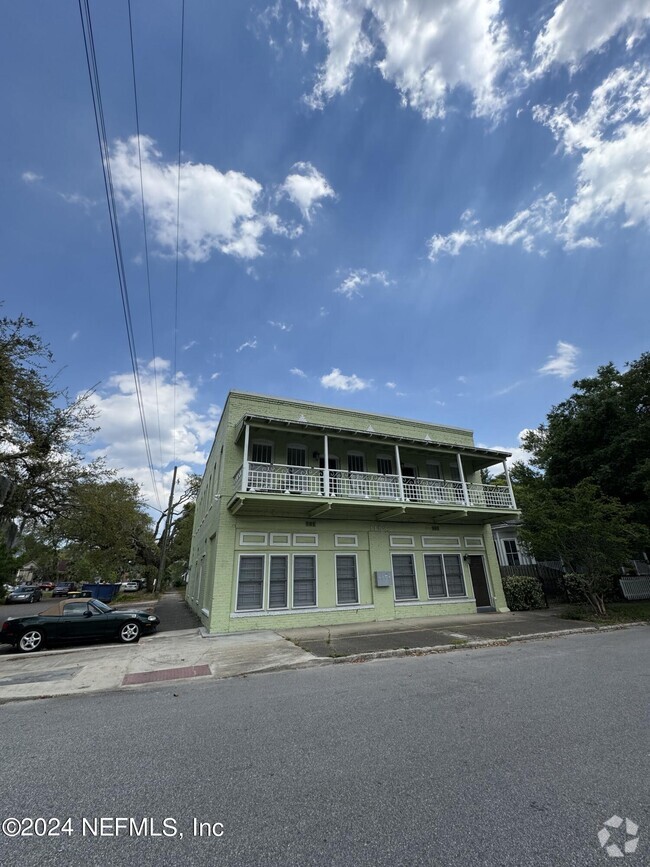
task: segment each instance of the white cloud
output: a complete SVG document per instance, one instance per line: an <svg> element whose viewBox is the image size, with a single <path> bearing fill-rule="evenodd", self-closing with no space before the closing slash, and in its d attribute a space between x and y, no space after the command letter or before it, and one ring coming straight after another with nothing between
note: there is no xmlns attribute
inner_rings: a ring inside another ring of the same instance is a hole
<svg viewBox="0 0 650 867"><path fill-rule="evenodd" d="M518 446L512 446L495 445L487 446L481 443L478 444L480 448L490 448L499 451L512 453L506 462L510 470L515 462L520 462L526 464L530 462L532 455L521 446L524 437L530 431L527 428L520 431L517 436ZM498 474L502 471L494 466L491 471L495 474Z"/></svg>
<svg viewBox="0 0 650 867"><path fill-rule="evenodd" d="M395 382L389 381L385 383L385 386L390 389L394 389L397 387Z"/></svg>
<svg viewBox="0 0 650 867"><path fill-rule="evenodd" d="M59 193L59 196L68 204L80 207L87 211L89 211L97 205L97 201L89 198L81 194L77 193L67 194L69 193Z"/></svg>
<svg viewBox="0 0 650 867"><path fill-rule="evenodd" d="M269 320L268 324L282 331L288 332L292 330L293 326L294 325L286 323L279 321Z"/></svg>
<svg viewBox="0 0 650 867"><path fill-rule="evenodd" d="M322 37L327 45L327 57L319 72L315 86L307 101L312 107L322 107L327 100L346 91L352 80L356 67L373 63L386 81L396 86L403 103L428 118L445 116L449 94L459 87L472 94L475 114L489 116L497 114L505 102L501 81L503 75L515 62L517 55L511 44L502 13L500 0L381 0L297 0L298 5L318 20Z"/></svg>
<svg viewBox="0 0 650 867"><path fill-rule="evenodd" d="M562 225L562 233L567 247L598 243L593 237L581 235L586 229L620 212L624 215L624 226L629 227L644 222L650 225L650 70L638 64L614 70L593 92L588 108L580 115L574 107L576 95L554 110L536 105L534 112L536 119L547 125L566 153L580 155L575 196L568 209Z"/></svg>
<svg viewBox="0 0 650 867"><path fill-rule="evenodd" d="M290 373L301 378L306 378L307 376L305 372L302 369L295 367L291 369L290 368Z"/></svg>
<svg viewBox="0 0 650 867"><path fill-rule="evenodd" d="M573 375L577 369L576 360L580 350L575 346L567 342L562 341L558 341L556 348L556 354L549 356L548 361L542 367L538 369L538 372L544 375L553 375L563 378L567 378Z"/></svg>
<svg viewBox="0 0 650 867"><path fill-rule="evenodd" d="M565 64L575 71L585 56L600 49L622 30L626 33L628 47L641 36L650 18L650 0L562 0L555 8L552 15L536 39L534 50L537 74L542 73L553 63Z"/></svg>
<svg viewBox="0 0 650 867"><path fill-rule="evenodd" d="M215 372L210 376L210 380L213 381L217 379L221 376L221 373L219 372Z"/></svg>
<svg viewBox="0 0 650 867"><path fill-rule="evenodd" d="M470 246L484 246L491 244L502 246L511 246L519 244L528 252L538 249L540 238L555 239L560 229L564 215L563 207L552 193L534 201L530 206L521 210L506 222L491 228L482 228L473 221L471 225L445 235L435 235L428 241L429 259L434 263L444 254L457 257L463 248Z"/></svg>
<svg viewBox="0 0 650 867"><path fill-rule="evenodd" d="M80 334L81 333L77 330L71 334L70 339L71 342L76 341Z"/></svg>
<svg viewBox="0 0 650 867"><path fill-rule="evenodd" d="M257 338L255 337L243 343L236 349L237 354L238 353L247 348L254 350L257 348Z"/></svg>
<svg viewBox="0 0 650 867"><path fill-rule="evenodd" d="M170 363L163 359L156 359L140 367L140 382L153 462L162 498L166 499L172 474L168 468L174 458L182 468L180 483L189 470L202 471L209 447L213 440L221 409L211 404L205 413L193 408L197 400L197 389L180 371L176 377L176 389L170 374ZM133 478L142 485L146 502L156 505L156 500L146 459L146 453L132 372L113 375L104 387L89 398L98 411L99 431L92 445L91 457L104 457L108 465Z"/></svg>
<svg viewBox="0 0 650 867"><path fill-rule="evenodd" d="M276 214L265 212L261 203L263 188L256 180L236 171L221 172L211 165L187 162L181 165L180 186L180 217L179 254L193 262L206 262L215 250L244 259L252 259L264 253L261 238L266 232L293 237L302 231L300 227L291 227L282 223ZM174 254L176 249L178 176L176 162L165 163L151 138L141 135L143 185L148 218L153 238L165 254ZM126 141L116 140L111 156L111 165L114 183L122 204L137 211L141 209L141 195L137 136L132 136Z"/></svg>
<svg viewBox="0 0 650 867"><path fill-rule="evenodd" d="M467 377L463 375L459 375L456 380L462 383L465 384L467 383Z"/></svg>
<svg viewBox="0 0 650 867"><path fill-rule="evenodd" d="M514 382L495 391L491 393L490 397L500 397L510 393L519 387L523 384L524 380L518 380Z"/></svg>
<svg viewBox="0 0 650 867"><path fill-rule="evenodd" d="M350 300L356 296L362 297L361 288L367 286L372 282L376 282L387 287L390 283L387 273L383 271L372 273L364 269L351 270L334 292L343 295Z"/></svg>
<svg viewBox="0 0 650 867"><path fill-rule="evenodd" d="M29 184L39 182L37 181L43 180L43 176L32 171L26 171L22 173L21 177L24 182Z"/></svg>
<svg viewBox="0 0 650 867"><path fill-rule="evenodd" d="M330 373L321 377L320 382L323 387L343 391L353 392L366 389L370 387L371 381L361 379L355 374L349 375L345 375L337 368L333 368Z"/></svg>
<svg viewBox="0 0 650 867"><path fill-rule="evenodd" d="M197 345L199 344L196 340L192 339L187 344L183 345L183 351L186 351L192 348Z"/></svg>
<svg viewBox="0 0 650 867"><path fill-rule="evenodd" d="M336 198L336 194L324 176L310 162L299 162L294 165L292 171L285 180L281 188L282 192L299 208L306 222L310 222L314 212L320 205L321 200L327 198Z"/></svg>

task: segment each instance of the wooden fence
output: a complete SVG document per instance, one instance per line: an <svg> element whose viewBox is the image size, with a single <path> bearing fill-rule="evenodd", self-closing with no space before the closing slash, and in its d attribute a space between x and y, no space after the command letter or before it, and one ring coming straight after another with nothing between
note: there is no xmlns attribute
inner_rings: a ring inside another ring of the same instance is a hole
<svg viewBox="0 0 650 867"><path fill-rule="evenodd" d="M540 582L544 592L547 597L564 597L565 593L562 582L562 570L550 567L540 563L535 564L506 566L500 565L501 576L504 577L520 575L525 575L537 578Z"/></svg>

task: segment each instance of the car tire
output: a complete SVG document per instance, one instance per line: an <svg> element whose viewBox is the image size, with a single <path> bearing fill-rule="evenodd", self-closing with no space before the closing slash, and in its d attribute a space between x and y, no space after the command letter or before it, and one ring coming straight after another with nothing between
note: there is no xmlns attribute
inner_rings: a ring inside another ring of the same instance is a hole
<svg viewBox="0 0 650 867"><path fill-rule="evenodd" d="M140 625L136 622L132 621L128 621L120 628L119 635L119 640L123 643L138 643L141 633Z"/></svg>
<svg viewBox="0 0 650 867"><path fill-rule="evenodd" d="M45 634L41 629L33 628L25 631L21 636L17 644L18 650L23 653L29 653L34 652L43 648L45 641Z"/></svg>

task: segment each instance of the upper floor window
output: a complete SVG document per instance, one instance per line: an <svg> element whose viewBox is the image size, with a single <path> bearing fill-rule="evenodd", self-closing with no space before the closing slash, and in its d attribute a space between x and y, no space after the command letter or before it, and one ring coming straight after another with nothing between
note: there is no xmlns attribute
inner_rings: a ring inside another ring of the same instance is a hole
<svg viewBox="0 0 650 867"><path fill-rule="evenodd" d="M364 458L363 454L354 452L356 453L348 453L348 472L364 472L365 466Z"/></svg>
<svg viewBox="0 0 650 867"><path fill-rule="evenodd" d="M306 456L306 450L305 446L297 445L292 445L287 447L287 465L291 466L304 467L307 465Z"/></svg>
<svg viewBox="0 0 650 867"><path fill-rule="evenodd" d="M255 463L265 463L269 464L273 462L272 452L273 448L271 443L263 442L253 442L251 446L251 461Z"/></svg>
<svg viewBox="0 0 650 867"><path fill-rule="evenodd" d="M377 473L385 475L393 475L393 463L391 457L377 457Z"/></svg>
<svg viewBox="0 0 650 867"><path fill-rule="evenodd" d="M440 462L436 461L427 461L426 465L427 473L427 477L430 479L435 479L442 480L442 470Z"/></svg>

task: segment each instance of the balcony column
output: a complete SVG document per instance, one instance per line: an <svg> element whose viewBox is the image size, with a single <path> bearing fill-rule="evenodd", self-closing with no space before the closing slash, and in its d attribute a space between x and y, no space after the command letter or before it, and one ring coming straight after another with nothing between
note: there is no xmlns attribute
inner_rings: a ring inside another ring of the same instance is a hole
<svg viewBox="0 0 650 867"><path fill-rule="evenodd" d="M470 502L468 489L463 469L460 453L457 453L457 462L460 480L462 485L464 501L465 505L470 506Z"/></svg>
<svg viewBox="0 0 650 867"><path fill-rule="evenodd" d="M512 508L516 508L515 499L510 475L506 459L502 463L507 484L510 496L511 504Z"/></svg>
<svg viewBox="0 0 650 867"><path fill-rule="evenodd" d="M249 444L250 428L249 424L245 424L244 439L244 455L242 471L242 491L248 491L249 466Z"/></svg>
<svg viewBox="0 0 650 867"><path fill-rule="evenodd" d="M397 470L399 490L399 498L401 501L405 501L404 485L403 480L401 469L401 464L399 448L397 444L395 446L395 455Z"/></svg>
<svg viewBox="0 0 650 867"><path fill-rule="evenodd" d="M324 464L323 475L324 493L325 497L329 497L330 493L329 461L328 435L324 435Z"/></svg>

